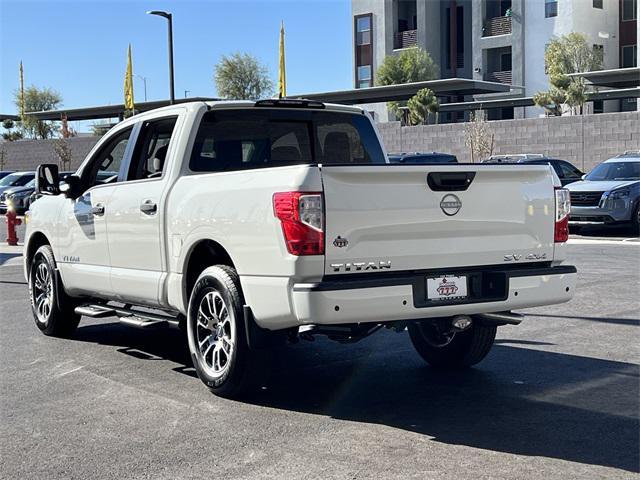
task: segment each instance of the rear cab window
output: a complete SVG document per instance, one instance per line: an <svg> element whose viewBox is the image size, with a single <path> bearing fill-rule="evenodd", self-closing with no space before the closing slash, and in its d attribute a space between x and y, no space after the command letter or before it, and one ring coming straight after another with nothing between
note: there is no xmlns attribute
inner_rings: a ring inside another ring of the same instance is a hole
<svg viewBox="0 0 640 480"><path fill-rule="evenodd" d="M285 109L247 108L228 110L215 110L205 114L199 127L190 160L190 169L195 172L229 171L303 164L340 164L349 165L386 163L383 152L371 123L365 114Z"/></svg>

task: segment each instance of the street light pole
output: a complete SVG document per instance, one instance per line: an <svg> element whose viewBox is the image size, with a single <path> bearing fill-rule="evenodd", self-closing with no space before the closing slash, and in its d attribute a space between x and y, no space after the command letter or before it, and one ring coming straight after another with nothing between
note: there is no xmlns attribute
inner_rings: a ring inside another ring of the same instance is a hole
<svg viewBox="0 0 640 480"><path fill-rule="evenodd" d="M147 14L155 15L163 17L167 19L168 23L168 48L170 84L170 104L175 104L174 83L174 77L173 54L173 44L172 21L172 15L170 12L162 11L148 11Z"/></svg>
<svg viewBox="0 0 640 480"><path fill-rule="evenodd" d="M144 95L145 103L147 100L147 77L137 74L135 74L133 75L143 80L144 88Z"/></svg>

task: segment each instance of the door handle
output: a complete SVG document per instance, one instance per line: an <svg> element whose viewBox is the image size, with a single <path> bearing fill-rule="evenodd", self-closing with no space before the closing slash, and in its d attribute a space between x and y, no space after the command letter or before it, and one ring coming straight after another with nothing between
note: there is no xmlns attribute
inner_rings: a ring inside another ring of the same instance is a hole
<svg viewBox="0 0 640 480"><path fill-rule="evenodd" d="M91 208L91 214L95 216L100 216L104 215L105 209L104 205L99 203L97 204Z"/></svg>
<svg viewBox="0 0 640 480"><path fill-rule="evenodd" d="M157 204L155 203L151 200L145 200L140 206L140 211L148 215L156 214L157 210Z"/></svg>

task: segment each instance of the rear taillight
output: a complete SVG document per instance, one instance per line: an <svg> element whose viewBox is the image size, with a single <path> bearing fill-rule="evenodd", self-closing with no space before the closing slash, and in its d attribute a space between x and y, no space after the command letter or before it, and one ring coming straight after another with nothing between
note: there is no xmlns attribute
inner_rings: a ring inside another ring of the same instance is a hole
<svg viewBox="0 0 640 480"><path fill-rule="evenodd" d="M562 188L555 188L555 217L554 240L557 243L566 242L569 237L569 216L571 207L569 190Z"/></svg>
<svg viewBox="0 0 640 480"><path fill-rule="evenodd" d="M295 192L278 192L273 195L274 214L281 222L286 245L289 253L296 256L311 255L324 255L324 223L323 198L321 193Z"/></svg>

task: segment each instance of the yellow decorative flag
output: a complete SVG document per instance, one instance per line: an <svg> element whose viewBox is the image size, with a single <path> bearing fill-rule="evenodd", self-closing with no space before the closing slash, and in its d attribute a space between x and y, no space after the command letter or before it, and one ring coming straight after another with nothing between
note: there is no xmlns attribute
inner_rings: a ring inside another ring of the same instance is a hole
<svg viewBox="0 0 640 480"><path fill-rule="evenodd" d="M128 57L126 70L124 84L124 102L125 110L133 112L134 110L134 97L133 82L132 63L131 46L129 43L128 52Z"/></svg>
<svg viewBox="0 0 640 480"><path fill-rule="evenodd" d="M279 71L278 90L278 94L279 98L286 97L286 82L285 59L285 54L284 39L285 33L284 28L284 24L282 21L280 32L279 55Z"/></svg>

